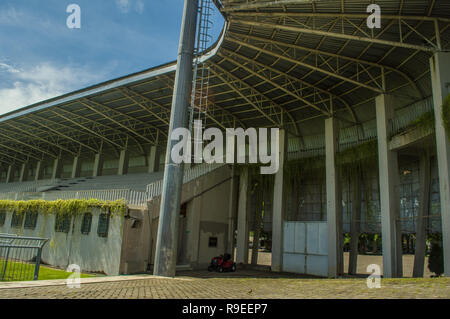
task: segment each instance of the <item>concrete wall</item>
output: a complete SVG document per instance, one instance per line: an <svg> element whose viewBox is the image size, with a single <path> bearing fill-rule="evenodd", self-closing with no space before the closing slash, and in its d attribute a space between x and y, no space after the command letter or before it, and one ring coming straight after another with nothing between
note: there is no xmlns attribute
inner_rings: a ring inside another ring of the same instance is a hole
<svg viewBox="0 0 450 319"><path fill-rule="evenodd" d="M180 220L180 228L179 253L185 254L179 258L181 264L189 264L193 269L204 268L209 264L212 257L226 253L226 248L228 232L228 222L229 198L231 175L231 170L227 165L205 176L195 180L183 186L181 203L186 204L187 211L186 220ZM154 261L154 253L156 248L157 228L159 216L160 201L158 197L149 203L149 211L152 228L149 240L150 244L149 250L150 262L152 265ZM209 238L217 238L217 247L209 247Z"/></svg>
<svg viewBox="0 0 450 319"><path fill-rule="evenodd" d="M150 237L151 231L150 216L148 210L134 209L130 208L127 216L124 221L122 247L122 253L120 267L120 274L126 274L141 273L147 271L147 267L149 262Z"/></svg>
<svg viewBox="0 0 450 319"><path fill-rule="evenodd" d="M0 226L0 233L12 234L16 234L24 236L49 238L49 240L43 250L42 261L49 265L65 269L71 264L76 264L80 266L82 272L93 272L104 273L107 275L118 275L121 258L122 246L122 239L124 223L124 218L117 216L110 218L108 236L105 238L98 236L97 231L99 216L103 211L99 209L92 209L88 212L92 213L92 221L90 233L87 235L81 233L81 229L82 215L76 216L72 221L70 230L67 234L55 231L55 216L39 214L35 229L24 229L23 224L21 228L12 228L11 225L12 212L7 212L6 220L3 226Z"/></svg>
<svg viewBox="0 0 450 319"><path fill-rule="evenodd" d="M284 222L284 234L283 271L295 273L327 277L328 271L327 222Z"/></svg>

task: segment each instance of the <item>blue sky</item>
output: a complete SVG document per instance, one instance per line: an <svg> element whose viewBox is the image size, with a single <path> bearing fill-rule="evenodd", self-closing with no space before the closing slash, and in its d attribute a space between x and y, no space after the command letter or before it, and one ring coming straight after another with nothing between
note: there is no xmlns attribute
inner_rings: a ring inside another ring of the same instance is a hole
<svg viewBox="0 0 450 319"><path fill-rule="evenodd" d="M184 0L0 0L0 115L34 103L98 83L156 66L176 59ZM74 3L81 7L81 29L69 29L65 23L69 15L66 11L67 6ZM223 26L223 21L219 13L215 9L213 37L215 42Z"/></svg>

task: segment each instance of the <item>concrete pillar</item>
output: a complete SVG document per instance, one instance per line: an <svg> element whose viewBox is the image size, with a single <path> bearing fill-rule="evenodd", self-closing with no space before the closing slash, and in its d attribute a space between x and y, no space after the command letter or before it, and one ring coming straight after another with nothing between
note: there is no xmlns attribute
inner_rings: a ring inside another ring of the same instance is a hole
<svg viewBox="0 0 450 319"><path fill-rule="evenodd" d="M328 277L337 277L343 274L343 249L342 226L342 203L339 179L339 173L336 166L336 153L338 149L338 124L336 118L329 118L325 120L325 132L326 174L326 189L327 211L328 247Z"/></svg>
<svg viewBox="0 0 450 319"><path fill-rule="evenodd" d="M15 167L13 165L9 165L8 167L6 179L6 183L10 183L14 182L15 174Z"/></svg>
<svg viewBox="0 0 450 319"><path fill-rule="evenodd" d="M44 172L43 161L38 161L36 165L35 172L35 178L34 176L35 181L42 179L44 176Z"/></svg>
<svg viewBox="0 0 450 319"><path fill-rule="evenodd" d="M200 232L200 226L202 207L202 196L196 196L191 201L188 206L188 228L189 232L188 253L188 258L191 264L194 268L198 268L200 261L199 254Z"/></svg>
<svg viewBox="0 0 450 319"><path fill-rule="evenodd" d="M95 177L102 176L103 164L103 155L100 153L99 153L95 155L94 163L93 172L92 176Z"/></svg>
<svg viewBox="0 0 450 319"><path fill-rule="evenodd" d="M399 173L397 152L390 150L389 145L390 137L389 124L394 112L393 96L383 94L376 97L376 108L378 143L379 171L380 200L382 231L383 261L383 273L384 277L389 278L402 277L402 258L401 235L400 223L398 219L400 215L399 180Z"/></svg>
<svg viewBox="0 0 450 319"><path fill-rule="evenodd" d="M151 146L149 155L148 156L148 166L149 164L148 171L150 173L154 173L159 171L160 161L160 151L159 147L155 146Z"/></svg>
<svg viewBox="0 0 450 319"><path fill-rule="evenodd" d="M237 199L238 193L237 195L238 186L237 182L238 180L235 175L235 166L233 165L231 173L230 188L229 200L228 215L228 228L227 243L226 252L230 254L234 261L234 240L236 220Z"/></svg>
<svg viewBox="0 0 450 319"><path fill-rule="evenodd" d="M358 247L360 231L361 209L361 177L359 169L353 179L353 185L352 206L350 231L351 235L348 273L354 275L358 272L357 271Z"/></svg>
<svg viewBox="0 0 450 319"><path fill-rule="evenodd" d="M283 263L283 244L284 240L283 236L284 232L285 204L285 200L286 192L284 178L284 165L287 148L287 135L285 131L280 129L279 134L279 171L275 174L274 185L272 213L272 255L271 270L275 272L281 272Z"/></svg>
<svg viewBox="0 0 450 319"><path fill-rule="evenodd" d="M236 263L248 264L249 237L249 228L248 230L250 203L249 197L250 189L250 180L249 171L248 167L242 167L241 169L239 183L239 195L237 223L237 238L236 259Z"/></svg>
<svg viewBox="0 0 450 319"><path fill-rule="evenodd" d="M28 180L29 170L29 163L27 162L25 163L23 163L21 167L19 180L20 182L24 182Z"/></svg>
<svg viewBox="0 0 450 319"><path fill-rule="evenodd" d="M54 161L52 173L52 179L56 179L61 178L62 170L62 159L59 157L54 160Z"/></svg>
<svg viewBox="0 0 450 319"><path fill-rule="evenodd" d="M127 150L121 150L119 160L118 173L116 174L120 175L124 175L128 174L129 156L129 151Z"/></svg>
<svg viewBox="0 0 450 319"><path fill-rule="evenodd" d="M446 276L450 276L450 132L446 132L442 119L442 107L444 101L450 92L450 52L437 52L431 59L430 66L434 106L436 123L435 124L438 170L439 174L440 200L442 227L444 270Z"/></svg>
<svg viewBox="0 0 450 319"><path fill-rule="evenodd" d="M426 218L428 214L430 199L430 158L428 153L424 153L421 157L420 161L419 182L420 186L419 205L416 229L415 255L414 260L413 277L423 277L424 273L424 268L426 248Z"/></svg>
<svg viewBox="0 0 450 319"><path fill-rule="evenodd" d="M79 156L75 156L77 157L74 157L72 169L71 178L76 178L80 177L81 171L81 160Z"/></svg>

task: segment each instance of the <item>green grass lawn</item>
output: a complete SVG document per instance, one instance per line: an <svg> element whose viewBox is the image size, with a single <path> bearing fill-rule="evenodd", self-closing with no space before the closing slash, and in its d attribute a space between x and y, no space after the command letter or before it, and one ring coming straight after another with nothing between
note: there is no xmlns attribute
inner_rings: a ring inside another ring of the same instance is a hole
<svg viewBox="0 0 450 319"><path fill-rule="evenodd" d="M4 267L4 261L0 259L0 282L3 281L29 281L33 280L35 267L34 264L13 262L11 261L8 262L8 268L7 272L5 276L2 280L3 271ZM73 273L69 273L63 270L52 268L45 266L41 265L38 280L45 280L66 279ZM95 277L95 275L81 273L81 278Z"/></svg>

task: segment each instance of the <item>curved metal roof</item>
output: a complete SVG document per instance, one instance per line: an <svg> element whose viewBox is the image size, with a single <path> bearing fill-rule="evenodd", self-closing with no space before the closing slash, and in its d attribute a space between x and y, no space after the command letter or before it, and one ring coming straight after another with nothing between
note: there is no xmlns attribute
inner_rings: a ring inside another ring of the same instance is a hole
<svg viewBox="0 0 450 319"><path fill-rule="evenodd" d="M202 62L210 66L210 103L207 114L207 126L225 127L284 127L291 135L300 136L316 134L323 130L322 118L332 115L338 117L346 126L357 124L374 118L373 98L383 92L396 95L397 108L422 100L431 95L429 60L434 52L450 49L450 2L446 0L378 0L382 13L382 29L367 29L367 0L284 0L274 1L214 0L227 20L223 33L217 43L202 56ZM99 151L116 152L128 146L134 146L143 154L148 145L166 144L175 71L176 66L174 62L46 101L0 116L0 164L10 164L56 157L62 154L91 154Z"/></svg>

